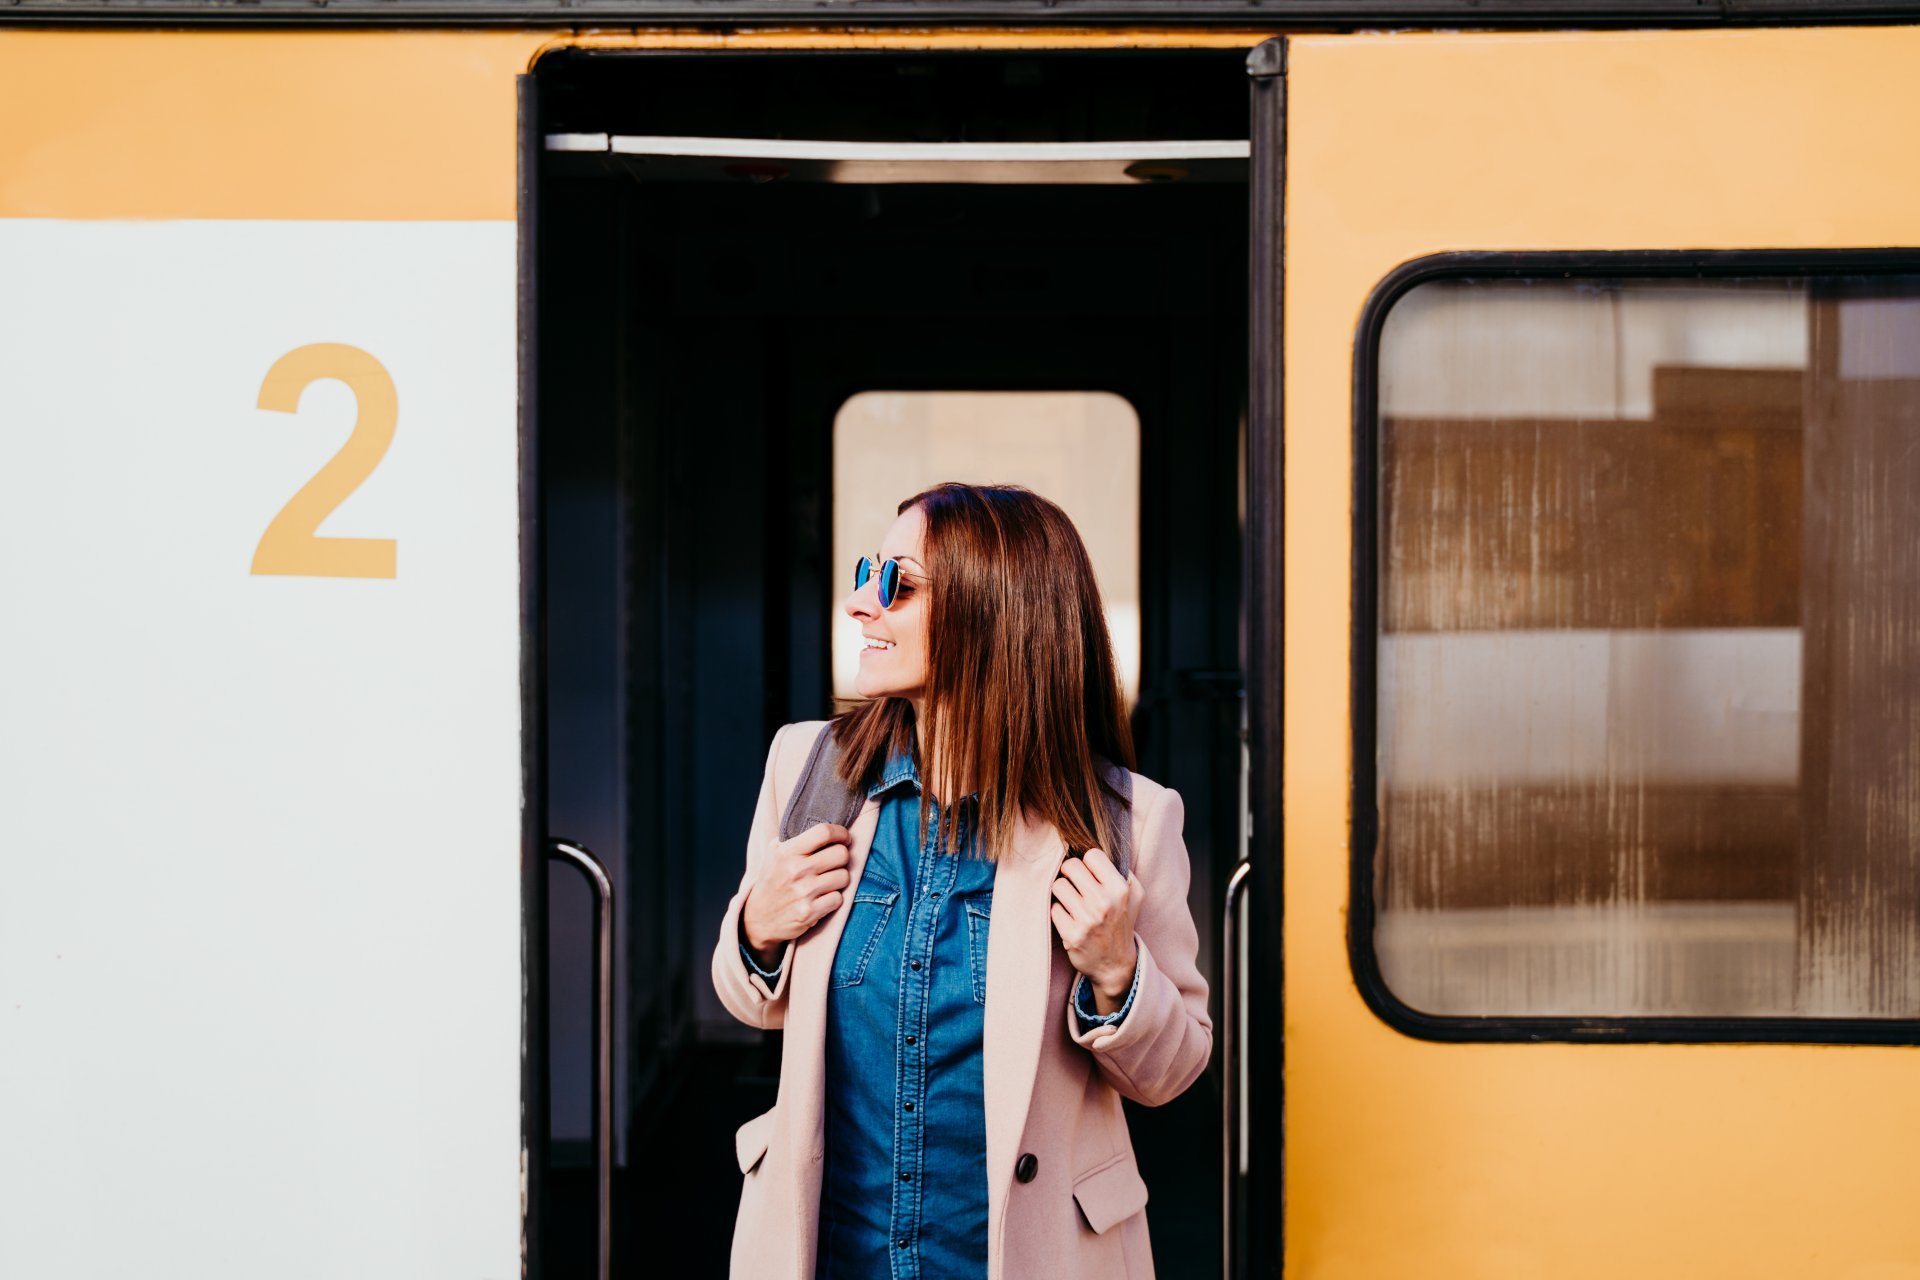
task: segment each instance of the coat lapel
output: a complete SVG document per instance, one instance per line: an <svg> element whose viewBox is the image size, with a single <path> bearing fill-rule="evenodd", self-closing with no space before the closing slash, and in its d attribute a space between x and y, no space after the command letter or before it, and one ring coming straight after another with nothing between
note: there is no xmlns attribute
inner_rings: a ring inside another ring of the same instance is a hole
<svg viewBox="0 0 1920 1280"><path fill-rule="evenodd" d="M849 883L839 908L794 943L788 961L792 964L782 1054L801 1069L782 1073L782 1081L795 1080L794 1096L779 1099L789 1108L789 1133L796 1194L796 1217L799 1275L811 1276L817 1249L822 1160L824 1155L826 1001L832 964L877 828L880 802L868 797L850 827Z"/></svg>
<svg viewBox="0 0 1920 1280"><path fill-rule="evenodd" d="M1000 1257L1006 1205L1038 1071L1053 999L1054 933L1050 917L1051 886L1066 850L1052 825L1028 822L1024 817L1016 827L1008 856L996 866L993 905L988 937L987 994L983 1039L983 1079L986 1108L986 1168L989 1193L989 1259Z"/></svg>

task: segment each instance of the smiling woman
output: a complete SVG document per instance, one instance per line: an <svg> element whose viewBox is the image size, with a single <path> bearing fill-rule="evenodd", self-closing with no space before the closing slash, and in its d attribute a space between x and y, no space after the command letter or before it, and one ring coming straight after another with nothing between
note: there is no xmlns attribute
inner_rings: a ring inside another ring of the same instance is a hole
<svg viewBox="0 0 1920 1280"><path fill-rule="evenodd" d="M1187 895L1189 872L1179 795L1123 768L1134 753L1090 557L1062 508L1024 488L947 483L909 497L842 604L863 635L856 686L863 701L831 722L787 725L775 737L748 844L746 873L723 921L713 961L714 987L731 1013L751 1026L788 1028L777 1105L741 1128L735 1143L745 1181L733 1244L733 1276L879 1280L903 1257L910 1273L944 1277L1152 1275L1145 1187L1135 1162L1120 1099L1156 1106L1182 1093L1207 1066L1213 1036ZM849 826L819 821L782 841L784 811L819 795L817 760L860 806Z"/></svg>

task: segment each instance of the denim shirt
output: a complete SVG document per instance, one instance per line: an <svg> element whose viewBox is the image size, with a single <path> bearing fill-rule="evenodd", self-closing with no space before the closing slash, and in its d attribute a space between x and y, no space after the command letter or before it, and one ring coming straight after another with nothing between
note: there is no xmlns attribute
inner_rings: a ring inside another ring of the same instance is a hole
<svg viewBox="0 0 1920 1280"><path fill-rule="evenodd" d="M988 937L996 865L975 856L976 796L944 809L932 802L924 839L918 829L921 780L910 754L892 756L867 793L881 800L878 824L835 957L829 982L825 1052L827 1088L826 1143L816 1275L821 1280L975 1280L987 1276L987 1199L982 1055ZM1119 1022L1133 1000L1111 1015L1095 1015L1084 980L1074 987L1075 1014L1083 1028ZM959 822L955 855L940 848L947 824ZM761 968L743 947L745 961L771 983L778 975Z"/></svg>

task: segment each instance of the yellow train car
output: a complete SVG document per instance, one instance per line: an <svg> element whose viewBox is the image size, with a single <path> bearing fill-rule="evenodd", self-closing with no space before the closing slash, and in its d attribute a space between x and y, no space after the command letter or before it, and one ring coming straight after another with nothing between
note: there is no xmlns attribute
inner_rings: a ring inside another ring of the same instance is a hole
<svg viewBox="0 0 1920 1280"><path fill-rule="evenodd" d="M0 909L0 1273L10 1276L721 1276L739 1183L731 1131L772 1102L778 1040L731 1023L705 981L770 733L845 696L844 572L900 496L930 479L1018 479L1060 499L1094 547L1147 774L1180 790L1218 1048L1208 1075L1166 1109L1130 1112L1160 1275L1177 1278L1920 1277L1909 1151L1920 1134L1920 318L1920 13L1903 4L1338 0L910 0L483 1L0 0L0 479L6 879Z"/></svg>

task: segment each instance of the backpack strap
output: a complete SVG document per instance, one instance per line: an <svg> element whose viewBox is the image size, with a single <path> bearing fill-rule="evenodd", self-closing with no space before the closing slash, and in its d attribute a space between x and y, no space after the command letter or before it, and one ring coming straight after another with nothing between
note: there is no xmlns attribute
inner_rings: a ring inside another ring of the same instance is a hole
<svg viewBox="0 0 1920 1280"><path fill-rule="evenodd" d="M1132 806L1132 775L1129 771L1097 756L1094 764L1108 785L1120 794L1118 799L1103 789L1099 796L1107 818L1114 847L1106 851L1123 878L1130 874L1132 858L1131 810ZM1085 851L1074 851L1075 857Z"/></svg>
<svg viewBox="0 0 1920 1280"><path fill-rule="evenodd" d="M830 722L822 722L802 765L781 818L780 840L788 840L820 822L850 826L862 807L865 797L838 775L837 764L840 753Z"/></svg>
<svg viewBox="0 0 1920 1280"><path fill-rule="evenodd" d="M841 777L837 767L840 751L829 721L821 723L791 789L780 823L779 838L787 841L820 822L850 827L864 805L865 795ZM1100 797L1116 847L1106 850L1123 878L1130 873L1132 857L1131 813L1132 801L1132 774L1127 770L1096 756L1095 766L1119 798L1102 789ZM1070 856L1079 856L1085 850L1069 850Z"/></svg>

